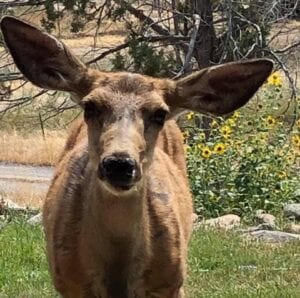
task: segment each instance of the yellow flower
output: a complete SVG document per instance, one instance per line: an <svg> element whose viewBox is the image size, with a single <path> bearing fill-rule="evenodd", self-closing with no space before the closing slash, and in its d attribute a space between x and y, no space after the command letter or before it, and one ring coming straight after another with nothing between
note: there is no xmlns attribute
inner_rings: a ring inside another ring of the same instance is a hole
<svg viewBox="0 0 300 298"><path fill-rule="evenodd" d="M292 163L295 161L296 155L297 157L296 151L295 151L292 149L288 151L285 156L286 160L287 161L291 164Z"/></svg>
<svg viewBox="0 0 300 298"><path fill-rule="evenodd" d="M279 171L278 173L278 177L282 179L286 178L287 177L287 173L284 171Z"/></svg>
<svg viewBox="0 0 300 298"><path fill-rule="evenodd" d="M211 128L216 128L218 126L218 122L216 120L212 120L212 122L210 124Z"/></svg>
<svg viewBox="0 0 300 298"><path fill-rule="evenodd" d="M210 149L208 148L210 147L205 146L202 150L202 157L207 158L209 158L210 157L212 153Z"/></svg>
<svg viewBox="0 0 300 298"><path fill-rule="evenodd" d="M206 139L206 137L205 133L199 133L198 136L200 141L205 141Z"/></svg>
<svg viewBox="0 0 300 298"><path fill-rule="evenodd" d="M275 71L277 72L275 72L269 76L268 81L267 79L267 84L270 85L277 86L281 86L282 84L282 79L279 73L280 72Z"/></svg>
<svg viewBox="0 0 300 298"><path fill-rule="evenodd" d="M214 147L214 153L222 155L223 153L224 155L225 149L225 145L222 143L217 143Z"/></svg>
<svg viewBox="0 0 300 298"><path fill-rule="evenodd" d="M206 145L200 143L198 144L197 145L198 149L202 150L205 146Z"/></svg>
<svg viewBox="0 0 300 298"><path fill-rule="evenodd" d="M223 126L222 126L220 130L223 136L223 137L228 138L230 135L232 131L230 127L231 126L225 125Z"/></svg>
<svg viewBox="0 0 300 298"><path fill-rule="evenodd" d="M233 117L230 118L226 120L226 124L229 126L235 126L235 118L231 118Z"/></svg>
<svg viewBox="0 0 300 298"><path fill-rule="evenodd" d="M183 136L186 140L189 136L190 135L188 130L185 130L183 133Z"/></svg>
<svg viewBox="0 0 300 298"><path fill-rule="evenodd" d="M271 127L272 126L274 125L276 121L275 120L272 116L269 115L265 120L266 124Z"/></svg>
<svg viewBox="0 0 300 298"><path fill-rule="evenodd" d="M236 141L234 145L235 145L236 148L239 148L243 143L243 141L239 140L240 141Z"/></svg>
<svg viewBox="0 0 300 298"><path fill-rule="evenodd" d="M300 129L300 120L299 118L296 122L296 126Z"/></svg>
<svg viewBox="0 0 300 298"><path fill-rule="evenodd" d="M188 120L194 119L193 118L194 116L194 112L189 112L186 117L187 119Z"/></svg>
<svg viewBox="0 0 300 298"><path fill-rule="evenodd" d="M233 119L237 120L240 116L240 112L236 111L235 111L232 116Z"/></svg>
<svg viewBox="0 0 300 298"><path fill-rule="evenodd" d="M189 145L185 144L184 145L184 151L186 155L190 150L191 149Z"/></svg>
<svg viewBox="0 0 300 298"><path fill-rule="evenodd" d="M295 146L300 146L300 135L295 135L292 137L292 141Z"/></svg>

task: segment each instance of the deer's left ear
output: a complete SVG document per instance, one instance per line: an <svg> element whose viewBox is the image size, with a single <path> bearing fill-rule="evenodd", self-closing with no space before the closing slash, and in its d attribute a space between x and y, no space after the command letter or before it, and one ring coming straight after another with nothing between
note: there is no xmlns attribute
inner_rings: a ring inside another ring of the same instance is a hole
<svg viewBox="0 0 300 298"><path fill-rule="evenodd" d="M272 71L273 67L273 61L266 59L256 59L243 62L239 62L229 63L217 66L210 67L199 71L177 81L172 91L167 95L167 102L170 107L176 109L182 108L197 111L206 114L211 114L219 116L229 113L243 106L249 100L268 77Z"/></svg>

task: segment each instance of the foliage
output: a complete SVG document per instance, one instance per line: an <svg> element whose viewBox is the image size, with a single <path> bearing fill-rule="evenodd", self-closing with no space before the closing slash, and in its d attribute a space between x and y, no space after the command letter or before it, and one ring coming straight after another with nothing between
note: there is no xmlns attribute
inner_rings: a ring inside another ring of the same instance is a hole
<svg viewBox="0 0 300 298"><path fill-rule="evenodd" d="M280 111L283 107L278 104L284 95L282 85L278 83L281 79L279 74L275 73L269 79L256 99L240 112L236 112L226 119L216 119L211 122L211 129L208 137L199 129L193 125L199 116L193 113L186 115L187 127L184 132L188 159L188 168L191 186L195 199L196 213L206 217L213 217L228 213L248 216L252 214L254 210L263 209L267 211L278 212L284 204L290 201L300 202L298 191L300 183L299 171L300 159L300 120L296 121L290 134L289 130L291 125L289 117L280 116Z"/></svg>
<svg viewBox="0 0 300 298"><path fill-rule="evenodd" d="M119 51L111 61L113 66L112 70L120 71L121 70L126 70L134 72L140 73L151 76L160 77L165 77L170 76L171 70L175 68L176 62L172 54L162 49L157 50L150 44L146 42L140 42L134 37L131 36L127 54L123 53L122 55Z"/></svg>
<svg viewBox="0 0 300 298"><path fill-rule="evenodd" d="M61 1L46 0L44 5L46 16L42 18L41 22L43 26L46 30L50 32L57 27L55 21L63 16L63 11L65 10L70 12L72 16L71 25L71 32L75 33L81 31L84 27L86 23L87 9L95 2L88 0L59 0ZM62 8L63 7L62 11L56 8L60 3Z"/></svg>

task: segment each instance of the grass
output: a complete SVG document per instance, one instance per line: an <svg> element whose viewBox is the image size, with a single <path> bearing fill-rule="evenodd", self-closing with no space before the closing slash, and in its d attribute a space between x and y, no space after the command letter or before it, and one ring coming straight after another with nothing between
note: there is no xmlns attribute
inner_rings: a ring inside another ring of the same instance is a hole
<svg viewBox="0 0 300 298"><path fill-rule="evenodd" d="M239 236L230 232L200 230L194 233L190 246L189 263L189 274L186 289L189 298L212 297L271 297L299 297L300 291L300 262L299 243L293 243L277 246L273 246L257 242L242 242ZM49 277L45 255L42 228L29 226L21 219L15 219L0 231L0 297L46 297L57 297L54 291Z"/></svg>
<svg viewBox="0 0 300 298"><path fill-rule="evenodd" d="M0 142L1 146L0 155L0 161L12 162L21 164L42 165L54 165L61 153L65 143L66 139L66 131L46 131L44 139L40 131L29 134L25 134L21 131L13 130L15 131L4 131L0 132Z"/></svg>

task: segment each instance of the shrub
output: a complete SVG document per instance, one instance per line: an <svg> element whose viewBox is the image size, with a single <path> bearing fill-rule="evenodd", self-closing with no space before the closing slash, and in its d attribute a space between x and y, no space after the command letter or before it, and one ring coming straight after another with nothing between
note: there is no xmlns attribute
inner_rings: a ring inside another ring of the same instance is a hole
<svg viewBox="0 0 300 298"><path fill-rule="evenodd" d="M220 118L212 120L210 130L206 134L200 129L195 127L195 123L199 122L199 115L192 113L187 114L184 132L191 188L195 198L195 209L198 214L205 217L213 217L228 213L251 215L254 210L261 209L277 213L287 201L300 201L299 192L300 178L297 169L299 170L300 142L300 119L291 125L291 116L274 116L280 114L281 104L284 94L281 77L278 73L274 73L263 87L257 98L244 108L225 119Z"/></svg>

